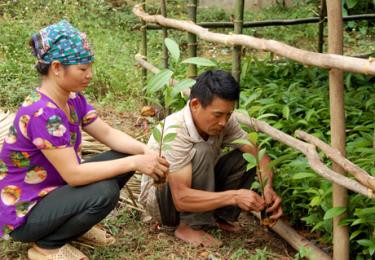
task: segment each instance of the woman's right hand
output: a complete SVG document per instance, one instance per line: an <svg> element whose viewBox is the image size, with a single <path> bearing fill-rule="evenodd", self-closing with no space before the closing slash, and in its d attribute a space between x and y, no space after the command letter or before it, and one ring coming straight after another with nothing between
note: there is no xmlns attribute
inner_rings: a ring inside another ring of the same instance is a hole
<svg viewBox="0 0 375 260"><path fill-rule="evenodd" d="M134 155L135 170L147 175L151 177L156 181L158 181L160 177L161 178L165 178L166 175L169 169L169 164L167 160L165 158L159 157L157 153L145 153L147 154Z"/></svg>

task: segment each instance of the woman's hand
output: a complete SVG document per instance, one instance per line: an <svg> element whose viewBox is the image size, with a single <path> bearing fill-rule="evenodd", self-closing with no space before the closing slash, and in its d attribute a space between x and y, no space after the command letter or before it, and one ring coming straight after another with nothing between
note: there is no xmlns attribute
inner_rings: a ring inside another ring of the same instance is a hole
<svg viewBox="0 0 375 260"><path fill-rule="evenodd" d="M135 170L147 175L151 177L156 181L157 181L161 178L165 178L166 175L169 169L169 164L165 158L159 157L157 153L150 150L146 150L144 154L136 155L134 156Z"/></svg>

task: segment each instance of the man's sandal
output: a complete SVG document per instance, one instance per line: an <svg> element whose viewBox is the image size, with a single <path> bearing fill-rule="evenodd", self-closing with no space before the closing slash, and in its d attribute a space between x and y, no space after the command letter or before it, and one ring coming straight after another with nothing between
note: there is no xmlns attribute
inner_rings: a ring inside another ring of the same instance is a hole
<svg viewBox="0 0 375 260"><path fill-rule="evenodd" d="M28 259L33 260L77 260L88 259L88 257L81 252L81 251L74 247L66 243L63 247L59 248L58 252L51 254L45 255L35 248L31 247L28 251Z"/></svg>
<svg viewBox="0 0 375 260"><path fill-rule="evenodd" d="M96 226L94 226L87 232L77 239L77 241L87 244L97 246L106 246L114 244L116 242L115 238L108 233L104 230Z"/></svg>

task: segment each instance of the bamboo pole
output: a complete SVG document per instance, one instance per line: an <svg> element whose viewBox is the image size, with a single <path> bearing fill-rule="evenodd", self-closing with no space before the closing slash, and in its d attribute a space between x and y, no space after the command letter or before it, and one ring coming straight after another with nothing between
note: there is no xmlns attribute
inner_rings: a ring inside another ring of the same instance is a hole
<svg viewBox="0 0 375 260"><path fill-rule="evenodd" d="M329 72L329 81L330 109L331 145L332 147L338 149L343 156L345 156L345 118L343 76L343 71L336 69L331 69ZM327 2L328 26L328 52L334 54L338 54L342 55L343 51L343 28L341 0L331 0ZM333 258L339 260L345 260L349 259L349 231L348 227L339 225L339 222L348 215L345 213L333 219ZM333 207L348 207L348 197L347 190L343 187L333 183ZM344 171L338 164L334 162L331 168L336 172L345 175Z"/></svg>
<svg viewBox="0 0 375 260"><path fill-rule="evenodd" d="M270 20L251 22L243 22L243 28L252 28L259 27L274 26L297 25L302 24L319 23L322 19L319 17L311 17L307 18L292 19L282 20ZM234 22L203 22L201 23L197 23L197 25L206 28L234 28ZM344 22L345 21L371 20L375 20L375 14L362 14L360 15L351 15L343 17ZM146 28L153 30L161 29L164 28L156 24L148 24ZM138 29L139 27L135 25L134 29ZM323 17L325 22L327 19L327 17Z"/></svg>
<svg viewBox="0 0 375 260"><path fill-rule="evenodd" d="M319 155L316 150L314 145L304 142L284 133L262 121L246 116L235 111L234 115L239 122L257 131L260 131L272 137L273 139L285 144L298 150L302 153L305 154L312 169L318 174L324 178L332 182L343 186L353 191L363 195L371 199L375 200L375 196L371 189L368 188L354 180L348 178L332 170L321 162ZM135 58L138 64L146 68L154 73L158 73L160 70L153 65L144 60L141 55L137 54ZM190 90L186 90L182 93L185 95L189 95ZM169 83L173 86L178 82L174 80ZM341 159L340 158L341 164L345 164L345 160ZM351 171L352 167L347 169Z"/></svg>
<svg viewBox="0 0 375 260"><path fill-rule="evenodd" d="M237 80L235 81L240 82L241 64L241 54L242 46L238 45L233 46L232 55L232 76ZM242 34L242 30L244 9L244 0L236 0L235 4L234 21L234 34Z"/></svg>
<svg viewBox="0 0 375 260"><path fill-rule="evenodd" d="M169 57L168 50L165 44L165 40L168 36L168 32L166 27L164 27L162 28L163 34L163 64L164 68L168 68L168 63ZM160 0L161 8L161 12L162 16L167 17L167 13L166 0Z"/></svg>
<svg viewBox="0 0 375 260"><path fill-rule="evenodd" d="M320 0L320 4L319 19L319 27L318 46L318 51L319 53L323 53L324 37L324 23L326 19L325 17L326 15L326 1L324 0Z"/></svg>
<svg viewBox="0 0 375 260"><path fill-rule="evenodd" d="M196 57L197 55L197 39L195 34L189 32L188 35L188 45L189 57ZM194 23L196 23L196 16L198 0L189 0L187 6L189 19ZM188 77L192 78L196 77L197 73L197 69L196 65L192 64L188 64Z"/></svg>
<svg viewBox="0 0 375 260"><path fill-rule="evenodd" d="M298 251L302 248L310 249L310 254L307 259L322 260L327 260L332 258L319 248L312 242L305 238L299 234L290 226L281 220L278 220L275 225L270 228L291 245L295 249ZM254 216L260 219L260 214L256 212L251 212Z"/></svg>
<svg viewBox="0 0 375 260"><path fill-rule="evenodd" d="M145 57L147 57L147 25L145 21L143 20L141 20L142 27L141 28L141 34L142 32L141 40L140 53ZM147 71L146 69L142 69L142 87L146 86L147 78ZM142 0L142 5L144 10L146 10L146 0Z"/></svg>
<svg viewBox="0 0 375 260"><path fill-rule="evenodd" d="M299 49L277 41L261 39L255 37L244 35L229 35L211 32L204 28L198 26L191 22L174 20L176 19L165 18L159 15L150 15L144 12L140 6L141 5L136 5L133 9L134 14L147 22L160 24L160 25L185 31L198 35L201 39L212 42L220 43L227 46L242 45L251 48L265 51L269 51L279 55L306 65L311 65L324 68L334 68L356 73L375 75L375 59L368 59L368 60L334 54L322 54Z"/></svg>

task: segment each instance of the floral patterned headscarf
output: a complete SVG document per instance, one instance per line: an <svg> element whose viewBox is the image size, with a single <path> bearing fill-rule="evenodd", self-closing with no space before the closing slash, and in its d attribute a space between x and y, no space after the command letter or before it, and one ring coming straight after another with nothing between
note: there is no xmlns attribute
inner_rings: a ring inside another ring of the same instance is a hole
<svg viewBox="0 0 375 260"><path fill-rule="evenodd" d="M37 57L39 62L49 64L55 60L59 61L63 64L69 65L80 64L87 64L94 61L94 54L89 45L85 33L81 33L78 29L74 28L67 20L61 20L60 22L53 24L42 29L33 35L32 38L35 47L33 53Z"/></svg>

